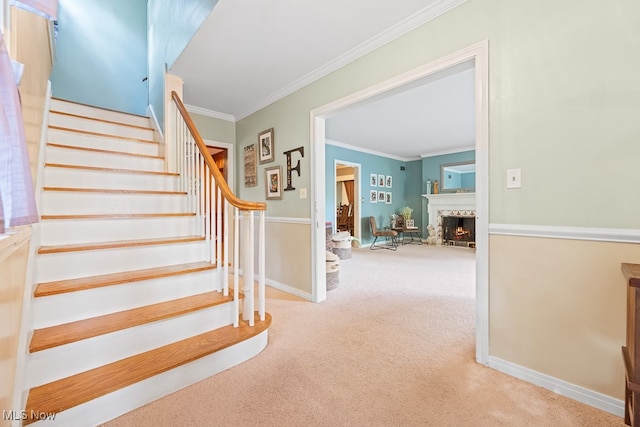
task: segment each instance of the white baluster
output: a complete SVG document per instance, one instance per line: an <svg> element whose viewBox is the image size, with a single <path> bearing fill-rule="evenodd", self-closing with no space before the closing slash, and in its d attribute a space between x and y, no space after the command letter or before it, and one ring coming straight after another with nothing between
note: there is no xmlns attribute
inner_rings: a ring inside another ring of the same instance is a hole
<svg viewBox="0 0 640 427"><path fill-rule="evenodd" d="M239 239L240 230L239 221L239 216L240 212L237 206L234 210L234 255L233 259L234 271L234 327L239 327Z"/></svg>
<svg viewBox="0 0 640 427"><path fill-rule="evenodd" d="M244 234L245 238L243 240L244 253L243 262L243 282L244 284L243 291L245 295L243 313L243 319L249 322L250 327L254 325L254 239L254 231L255 229L254 224L253 211L248 211L244 218L246 220L243 226Z"/></svg>
<svg viewBox="0 0 640 427"><path fill-rule="evenodd" d="M228 218L229 214L229 204L225 199L223 202L224 209L223 226L222 232L224 248L222 256L223 286L224 291L224 295L227 296L229 291L229 270L228 266L229 262L229 236L228 238L229 220Z"/></svg>
<svg viewBox="0 0 640 427"><path fill-rule="evenodd" d="M265 211L259 211L259 237L258 246L259 256L258 276L259 274L258 300L260 320L265 321L265 306L266 302L265 287Z"/></svg>

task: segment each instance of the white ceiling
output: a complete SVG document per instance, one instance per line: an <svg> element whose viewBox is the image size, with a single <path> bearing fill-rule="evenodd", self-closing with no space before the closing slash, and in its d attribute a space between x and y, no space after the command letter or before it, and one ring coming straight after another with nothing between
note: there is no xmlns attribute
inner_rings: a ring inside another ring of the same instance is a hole
<svg viewBox="0 0 640 427"><path fill-rule="evenodd" d="M294 0L220 0L170 71L184 80L184 102L197 112L208 111L214 116L232 120L239 120L352 61L461 3L466 0L396 0L392 2L373 2L369 0L325 0L317 2ZM327 138L348 145L407 159L426 153L444 152L473 146L473 72L468 65L444 74L441 79L426 79L422 86L411 89L345 112L327 120Z"/></svg>

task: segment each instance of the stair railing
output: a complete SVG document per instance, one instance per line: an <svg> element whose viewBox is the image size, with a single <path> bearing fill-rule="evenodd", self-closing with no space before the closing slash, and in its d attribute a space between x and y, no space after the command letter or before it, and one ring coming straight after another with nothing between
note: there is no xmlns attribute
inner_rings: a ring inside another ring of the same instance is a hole
<svg viewBox="0 0 640 427"><path fill-rule="evenodd" d="M265 321L265 219L266 203L241 200L234 195L212 157L184 105L176 92L172 91L171 95L175 108L171 113L170 120L175 120L173 131L176 164L181 190L187 193L188 212L195 212L197 228L196 233L205 239L207 250L207 261L217 264L220 274L219 289L225 296L229 294L229 265L233 265L233 278L234 326L238 327L240 314L239 299L239 267L242 260L244 301L243 308L243 320L248 321L250 326L254 326L254 274L255 252L258 256L258 313L261 321ZM233 210L233 257L229 251L229 205ZM259 214L258 246L256 250L254 214L257 210ZM241 215L243 220L241 225L240 220Z"/></svg>

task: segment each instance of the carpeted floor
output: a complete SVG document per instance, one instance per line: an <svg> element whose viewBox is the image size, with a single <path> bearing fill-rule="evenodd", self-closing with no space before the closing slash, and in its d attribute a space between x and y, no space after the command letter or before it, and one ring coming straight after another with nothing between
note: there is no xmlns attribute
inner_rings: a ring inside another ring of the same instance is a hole
<svg viewBox="0 0 640 427"><path fill-rule="evenodd" d="M267 349L251 360L107 423L108 427L137 426L514 426L624 426L622 419L475 363L474 335L475 255L472 249L407 245L397 251L354 249L352 258L340 261L340 283L322 304L314 304L273 289L268 290L267 310L274 316Z"/></svg>

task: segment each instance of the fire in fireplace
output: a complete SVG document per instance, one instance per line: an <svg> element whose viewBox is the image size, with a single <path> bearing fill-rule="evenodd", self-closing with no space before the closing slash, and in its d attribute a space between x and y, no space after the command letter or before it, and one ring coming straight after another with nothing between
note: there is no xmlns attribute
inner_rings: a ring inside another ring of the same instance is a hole
<svg viewBox="0 0 640 427"><path fill-rule="evenodd" d="M443 216L442 219L443 245L456 245L473 247L475 244L475 217L447 216Z"/></svg>

